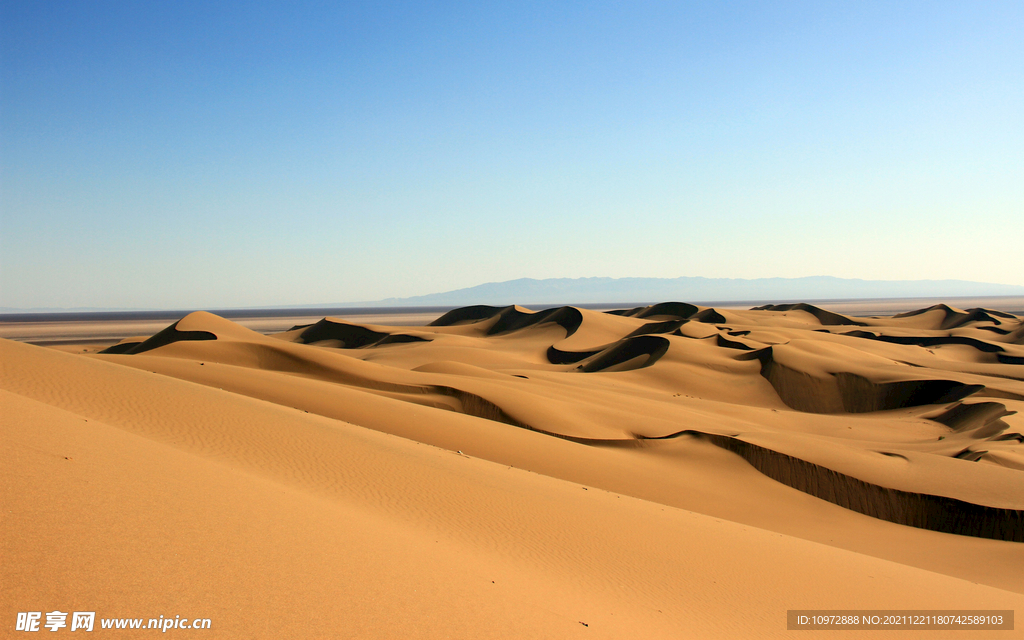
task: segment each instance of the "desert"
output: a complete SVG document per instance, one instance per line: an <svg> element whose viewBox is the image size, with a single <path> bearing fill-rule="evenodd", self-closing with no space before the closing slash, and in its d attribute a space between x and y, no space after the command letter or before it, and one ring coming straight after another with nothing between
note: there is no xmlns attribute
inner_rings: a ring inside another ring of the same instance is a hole
<svg viewBox="0 0 1024 640"><path fill-rule="evenodd" d="M610 2L120 1L0 2L0 638L69 637L258 640L370 640L1024 638L1024 153L1024 1L968 2Z"/></svg>
<svg viewBox="0 0 1024 640"><path fill-rule="evenodd" d="M1024 603L1024 421L1024 320L1000 310L936 305L890 316L851 316L806 303L723 309L672 302L613 310L473 306L390 326L332 317L264 334L208 312L193 312L148 335L131 336L101 349L94 343L42 345L1 341L4 451L3 596L8 603L36 602L101 611L108 618L189 615L212 619L218 637L770 637L843 635L846 631L786 631L788 610L1016 610ZM977 637L1019 637L1019 631L977 631ZM881 638L920 632L872 631ZM199 637L205 629L174 632Z"/></svg>

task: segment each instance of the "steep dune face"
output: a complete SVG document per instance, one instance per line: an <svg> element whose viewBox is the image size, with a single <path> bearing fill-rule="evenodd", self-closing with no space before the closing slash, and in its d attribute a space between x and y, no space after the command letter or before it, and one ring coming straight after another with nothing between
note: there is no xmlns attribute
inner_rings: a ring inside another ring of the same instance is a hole
<svg viewBox="0 0 1024 640"><path fill-rule="evenodd" d="M796 310L804 312L812 316L823 325L837 325L864 326L863 322L857 321L845 315L834 313L806 303L799 303L795 304L789 304L767 305L756 307L752 310L776 311L783 312Z"/></svg>
<svg viewBox="0 0 1024 640"><path fill-rule="evenodd" d="M444 411L453 411L576 441L637 447L637 438L659 438L691 427L728 437L767 432L787 443L807 444L785 424L802 414L827 415L818 431L832 435L836 429L857 430L864 421L891 429L895 447L885 443L886 449L935 452L938 442L944 456L1016 470L1023 464L1012 424L998 419L970 429L971 440L955 451L949 450L964 427L916 442L906 441L907 423L918 423L926 414L947 408L946 417L932 423L948 426L999 402L1000 416L1015 415L1024 387L1014 364L986 363L991 375L980 375L973 356L957 371L947 347L1014 356L1022 350L985 340L983 327L1021 325L1017 317L974 310L962 312L941 306L889 319L854 319L804 304L778 305L730 314L728 322L715 311L678 302L603 314L564 306L537 312L517 307L472 307L449 312L428 326L403 334L383 326L363 327L329 319L267 338L209 314L195 313L125 353L169 356L317 380ZM934 486L936 496L961 500L956 481ZM855 451L878 446L856 440L845 433L842 444ZM933 327L953 326L952 332L917 328L924 318ZM1022 507L1021 501L1009 500L992 508ZM461 371L433 363L464 363ZM908 318L917 334L907 334ZM582 350L566 348L581 344L592 345ZM620 338L600 344L611 334ZM387 340L405 334L409 340ZM746 389L738 399L734 390Z"/></svg>
<svg viewBox="0 0 1024 640"><path fill-rule="evenodd" d="M956 309L944 304L939 304L926 308L897 315L893 318L908 321L913 320L913 324L920 327L945 330L984 323L990 323L998 326L1008 320L1012 323L1019 323L1019 319L1012 315L994 310L977 308L965 310Z"/></svg>
<svg viewBox="0 0 1024 640"><path fill-rule="evenodd" d="M800 411L818 413L837 413L841 412L864 413L938 404L948 404L982 391L985 386L965 384L949 380L924 379L881 382L850 371L827 372L817 375L809 371L820 370L821 362L795 366L784 364L775 356L776 352L786 353L786 346L767 347L750 355L762 363L761 375L767 379L787 406Z"/></svg>
<svg viewBox="0 0 1024 640"><path fill-rule="evenodd" d="M402 333L375 330L371 328L334 319L325 318L309 326L297 327L279 336L283 339L304 344L314 344L318 346L331 346L348 349L368 347L401 342L422 342L428 340L419 336Z"/></svg>
<svg viewBox="0 0 1024 640"><path fill-rule="evenodd" d="M3 341L2 381L6 433L24 465L38 465L26 427L44 435L55 456L65 441L92 465L82 470L45 457L46 471L79 489L60 488L61 508L95 515L156 535L83 487L91 482L135 505L165 485L188 497L205 495L189 478L220 491L230 507L224 521L204 515L192 529L232 545L223 527L240 527L246 509L265 509L261 517L301 521L317 545L334 545L333 526L354 526L345 538L357 560L327 552L317 581L351 606L313 607L328 621L369 611L382 619L398 616L399 604L438 611L438 637L505 625L531 637L567 637L581 632L656 637L763 635L774 611L798 606L872 609L1021 606L1019 569L1024 563L1024 377L1021 318L999 312L938 307L890 318L854 318L798 303L751 310L718 310L675 302L607 313L572 308L472 307L451 311L424 327L361 326L334 317L267 337L205 312L191 314L149 338L128 340L100 355L76 356ZM257 585L297 579L294 554L270 551L274 545L303 545L304 531L271 527L269 537L234 546L237 552L271 558ZM690 612L701 607L713 612L736 597L754 602L757 615L727 629ZM292 584L276 605L250 589L246 595L287 616L288 607L309 611L309 590ZM354 593L369 577L361 562L376 562L394 580L408 566L410 582ZM495 572L508 580L501 597L519 604L496 610L493 596L468 585ZM435 588L458 592L472 606L456 610L426 593ZM720 571L742 573L725 592L700 577ZM19 594L32 594L31 573L6 576ZM115 602L111 580L85 571L68 580L99 580ZM828 560L828 575L800 560L805 552ZM224 586L243 577L231 568L214 581ZM135 462L113 471L120 449ZM121 535L108 527L100 538L115 546ZM47 521L61 535L78 536L70 526ZM698 568L685 548L703 549ZM440 565L474 562L442 575ZM178 579L202 580L198 573L181 570ZM26 546L8 543L10 553L31 553ZM97 553L77 544L68 552ZM879 591L879 571L891 580ZM759 570L738 569L755 560Z"/></svg>

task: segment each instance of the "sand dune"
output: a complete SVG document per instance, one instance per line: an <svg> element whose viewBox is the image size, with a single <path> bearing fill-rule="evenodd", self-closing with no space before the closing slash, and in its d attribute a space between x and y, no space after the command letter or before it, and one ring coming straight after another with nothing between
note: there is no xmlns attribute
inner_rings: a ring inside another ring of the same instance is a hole
<svg viewBox="0 0 1024 640"><path fill-rule="evenodd" d="M721 310L674 302L605 313L575 308L469 307L452 311L421 327L357 324L333 317L266 336L207 312L192 313L150 337L129 338L98 355L78 355L0 340L0 393L5 451L10 452L4 491L2 597L5 612L65 607L102 610L107 617L191 614L213 618L219 637L787 637L787 609L1024 609L1024 343L1024 320L1006 312L937 306L891 317L854 317L804 304ZM1019 632L986 632L974 637L1021 637Z"/></svg>
<svg viewBox="0 0 1024 640"><path fill-rule="evenodd" d="M756 307L752 310L782 311L783 312L795 310L806 312L812 316L823 325L864 326L865 323L856 320L848 316L831 312L813 305L802 303L788 304L765 305L760 307Z"/></svg>

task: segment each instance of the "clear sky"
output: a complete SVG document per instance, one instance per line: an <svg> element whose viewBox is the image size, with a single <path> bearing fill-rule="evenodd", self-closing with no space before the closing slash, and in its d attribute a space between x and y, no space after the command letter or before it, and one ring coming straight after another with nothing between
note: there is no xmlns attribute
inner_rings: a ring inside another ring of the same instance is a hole
<svg viewBox="0 0 1024 640"><path fill-rule="evenodd" d="M44 2L8 0L0 4L0 306L186 308L328 303L410 296L523 277L792 277L820 275L874 279L959 279L1024 285L1024 2L1005 2L524 2Z"/></svg>

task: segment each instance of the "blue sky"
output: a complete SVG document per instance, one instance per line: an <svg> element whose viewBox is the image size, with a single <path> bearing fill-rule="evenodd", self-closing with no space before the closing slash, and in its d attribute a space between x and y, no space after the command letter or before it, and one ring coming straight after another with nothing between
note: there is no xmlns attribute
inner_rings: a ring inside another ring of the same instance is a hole
<svg viewBox="0 0 1024 640"><path fill-rule="evenodd" d="M866 2L473 3L37 2L11 0L0 7L0 307L208 308L357 301L424 294L522 277L792 277L820 275L874 279L959 279L1024 285L1020 248L1024 222L1024 3Z"/></svg>

